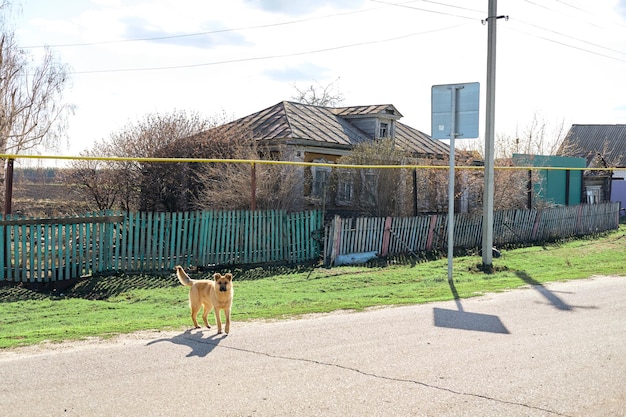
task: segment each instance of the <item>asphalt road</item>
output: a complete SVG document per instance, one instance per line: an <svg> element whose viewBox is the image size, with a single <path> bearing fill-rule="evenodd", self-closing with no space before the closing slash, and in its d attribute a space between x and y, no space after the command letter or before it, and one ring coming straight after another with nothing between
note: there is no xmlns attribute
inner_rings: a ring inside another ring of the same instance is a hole
<svg viewBox="0 0 626 417"><path fill-rule="evenodd" d="M626 416L626 277L598 277L592 279L538 286L465 300L315 316L294 320L270 322L234 322L229 336L217 336L214 329L202 331L140 333L106 341L92 341L0 351L0 415L5 416L399 416Z"/></svg>

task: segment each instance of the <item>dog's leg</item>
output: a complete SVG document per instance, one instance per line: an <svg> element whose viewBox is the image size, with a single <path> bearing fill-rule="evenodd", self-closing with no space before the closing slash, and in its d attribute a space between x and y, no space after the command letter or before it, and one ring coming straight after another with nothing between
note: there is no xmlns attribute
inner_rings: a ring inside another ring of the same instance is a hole
<svg viewBox="0 0 626 417"><path fill-rule="evenodd" d="M208 322L208 315L212 307L211 305L206 305L205 303L203 310L202 318L205 325L209 330L211 327Z"/></svg>
<svg viewBox="0 0 626 417"><path fill-rule="evenodd" d="M199 311L199 306L197 306L191 305L191 316L194 326L195 329L197 329L201 327L198 325L197 318L196 318Z"/></svg>
<svg viewBox="0 0 626 417"><path fill-rule="evenodd" d="M224 311L225 311L225 318L226 322L225 327L225 333L229 335L230 325L231 312L230 308L227 307Z"/></svg>
<svg viewBox="0 0 626 417"><path fill-rule="evenodd" d="M216 321L218 329L217 335L218 334L222 334L222 324L220 316L220 309L216 308L214 309Z"/></svg>

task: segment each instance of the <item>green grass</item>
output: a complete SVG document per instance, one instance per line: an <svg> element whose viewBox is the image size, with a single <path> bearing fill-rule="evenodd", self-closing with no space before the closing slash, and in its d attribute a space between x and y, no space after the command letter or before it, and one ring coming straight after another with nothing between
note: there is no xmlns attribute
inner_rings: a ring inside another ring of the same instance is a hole
<svg viewBox="0 0 626 417"><path fill-rule="evenodd" d="M447 259L426 261L409 258L384 260L361 266L348 266L329 269L316 267L236 269L233 321L295 317L310 313L320 313L346 309L359 310L375 306L413 304L467 297L553 281L587 278L593 275L626 275L626 226L622 225L619 230L602 236L532 247L504 250L502 258L493 259L494 273L486 274L480 270L481 257L463 256L454 259L454 285L449 285L447 278ZM175 330L189 328L191 323L187 301L188 288L181 286L173 274L162 276L135 275L91 278L80 282L64 292L39 292L19 287L0 287L0 349L51 341L77 340L91 337L104 337L141 330ZM193 275L197 278L209 277L209 272ZM210 322L215 322L211 313Z"/></svg>

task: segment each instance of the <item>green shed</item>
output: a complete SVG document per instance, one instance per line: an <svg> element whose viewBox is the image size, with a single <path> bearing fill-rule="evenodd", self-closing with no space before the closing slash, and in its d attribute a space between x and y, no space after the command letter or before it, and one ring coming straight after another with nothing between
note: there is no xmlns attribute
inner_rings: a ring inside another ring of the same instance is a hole
<svg viewBox="0 0 626 417"><path fill-rule="evenodd" d="M564 168L562 169L545 169L533 170L534 173L539 176L539 180L533 184L532 197L557 205L575 205L580 204L583 200L582 190L583 184L583 174L586 167L586 158L572 157L519 154L513 154L513 163L517 166L556 168Z"/></svg>

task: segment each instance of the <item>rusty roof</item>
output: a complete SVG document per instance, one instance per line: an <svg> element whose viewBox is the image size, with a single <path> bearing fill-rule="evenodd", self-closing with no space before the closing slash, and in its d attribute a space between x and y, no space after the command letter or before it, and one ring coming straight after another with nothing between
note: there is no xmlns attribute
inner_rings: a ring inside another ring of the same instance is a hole
<svg viewBox="0 0 626 417"><path fill-rule="evenodd" d="M603 158L609 166L616 167L626 167L626 125L622 124L616 124L612 125L604 124L574 124L571 127L559 148L558 155L563 155L585 157L589 163L596 157L599 156Z"/></svg>
<svg viewBox="0 0 626 417"><path fill-rule="evenodd" d="M229 123L223 127L247 126L252 132L254 138L261 142L282 142L288 144L299 144L349 150L355 145L372 140L372 137L349 122L352 117L374 116L381 116L396 119L402 116L392 105L361 106L334 108L310 105L288 101L284 101L265 109ZM397 146L406 151L419 156L432 156L443 157L449 154L448 146L438 141L431 139L426 133L397 122L395 136Z"/></svg>

